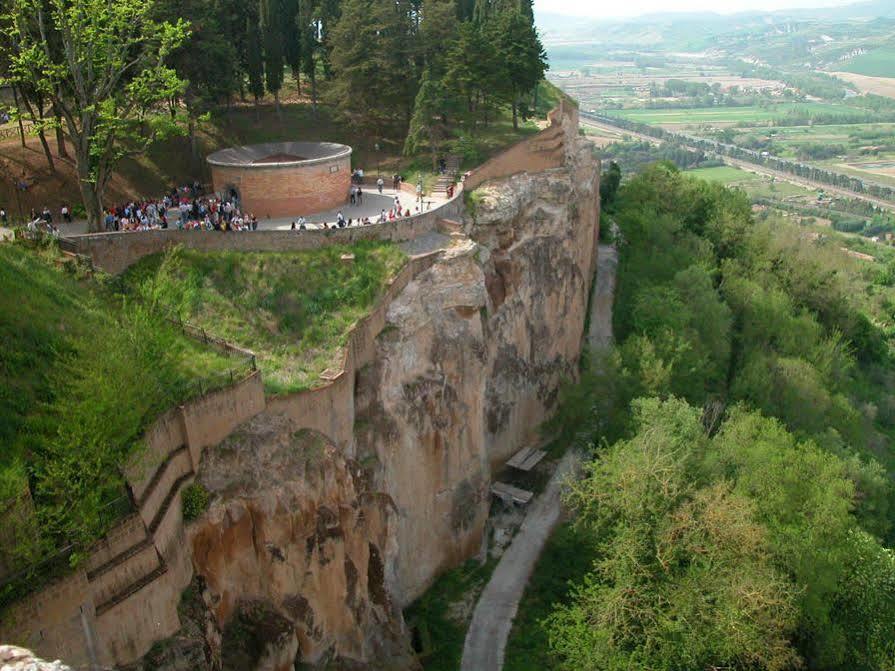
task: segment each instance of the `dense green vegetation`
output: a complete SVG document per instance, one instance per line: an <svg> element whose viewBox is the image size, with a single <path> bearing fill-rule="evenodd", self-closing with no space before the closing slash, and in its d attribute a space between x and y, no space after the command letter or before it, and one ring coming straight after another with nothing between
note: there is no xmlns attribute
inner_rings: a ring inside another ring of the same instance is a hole
<svg viewBox="0 0 895 671"><path fill-rule="evenodd" d="M146 293L145 286L152 287L151 299L172 314L230 342L255 352L268 393L286 393L316 386L320 383L320 374L330 368L339 369L348 333L355 322L367 313L385 289L386 284L404 264L405 256L397 246L383 243L359 243L352 246L330 246L316 250L290 253L253 253L231 252L205 253L182 249L144 259L129 270L121 280L126 291ZM354 259L347 263L341 257L352 254Z"/></svg>
<svg viewBox="0 0 895 671"><path fill-rule="evenodd" d="M607 209L623 235L615 312L616 351L591 365L578 385L564 393L560 419L592 445L594 459L568 496L580 540L566 556L578 566L585 551L589 568L567 595L565 584L549 586L545 569L563 562L547 553L533 580L537 590L549 588L532 603L559 602L547 619L521 621L507 657L519 659L529 638L548 637L550 651L539 668L594 669L792 668L801 664L814 669L885 669L895 663L895 558L887 547L892 541L893 406L895 382L890 353L893 296L887 266L848 259L835 238L811 236L781 220L753 222L746 195L688 177L661 164L625 183Z"/></svg>
<svg viewBox="0 0 895 671"><path fill-rule="evenodd" d="M0 443L0 503L33 501L33 514L26 502L16 528L4 528L5 539L14 541L1 548L8 566L27 566L68 546L76 554L107 530L127 503L121 467L137 446L143 429L164 410L205 390L229 382L229 371L245 372L247 361L230 358L190 340L148 305L115 297L105 280L78 276L52 246L38 250L7 244L0 246L0 300L3 316L0 325L4 346L0 355Z"/></svg>
<svg viewBox="0 0 895 671"><path fill-rule="evenodd" d="M530 579L514 620L514 626L507 644L504 671L540 671L551 668L555 658L551 655L549 641L548 618L557 604L567 599L573 584L582 580L591 568L594 549L590 544L591 538L574 524L566 523L559 526L550 537L538 561L537 569Z"/></svg>

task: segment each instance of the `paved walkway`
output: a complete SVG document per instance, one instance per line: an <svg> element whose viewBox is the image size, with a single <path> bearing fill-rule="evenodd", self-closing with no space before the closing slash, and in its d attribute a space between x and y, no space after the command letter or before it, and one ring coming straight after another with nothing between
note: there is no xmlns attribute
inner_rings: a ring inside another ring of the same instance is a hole
<svg viewBox="0 0 895 671"><path fill-rule="evenodd" d="M578 461L577 455L570 451L562 459L543 493L535 500L513 541L502 557L477 603L465 640L460 671L500 671L503 667L505 647L520 600L543 547L559 519L561 510L560 492L564 479L574 471Z"/></svg>
<svg viewBox="0 0 895 671"><path fill-rule="evenodd" d="M592 351L605 349L612 345L612 311L615 291L618 260L617 248L612 245L599 245L596 282L591 304L590 323L587 339L588 345Z"/></svg>
<svg viewBox="0 0 895 671"><path fill-rule="evenodd" d="M271 219L259 219L259 230L290 230L292 221L296 221L298 217L304 215L308 223L307 229L321 228L323 222L331 224L335 222L340 211L346 219L358 220L367 217L375 222L383 209L387 211L393 207L396 192L404 209L410 209L412 214L416 214L416 201L413 193L385 188L381 196L374 187L369 187L370 191L364 190L363 204L353 206L347 203L342 207L314 214L296 213L295 216ZM68 224L56 222L63 236L87 233L87 222L82 220ZM445 197L433 194L425 197L423 203L423 212L437 208L446 202ZM176 217L171 221L170 228L176 229Z"/></svg>

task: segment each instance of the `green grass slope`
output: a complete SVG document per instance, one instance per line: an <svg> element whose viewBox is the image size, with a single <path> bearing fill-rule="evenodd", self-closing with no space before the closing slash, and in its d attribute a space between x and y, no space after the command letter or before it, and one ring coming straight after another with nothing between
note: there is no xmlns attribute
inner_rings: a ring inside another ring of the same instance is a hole
<svg viewBox="0 0 895 671"><path fill-rule="evenodd" d="M162 411L200 392L196 381L204 381L206 389L229 381L229 370L247 365L195 343L151 309L116 297L104 281L75 275L52 248L37 250L4 243L0 247L0 442L0 503L6 504L29 492L34 504L34 516L23 522L23 529L4 528L17 542L2 549L6 565L24 566L69 544L81 550L103 533L115 519L115 505L124 492L121 468L146 428Z"/></svg>
<svg viewBox="0 0 895 671"><path fill-rule="evenodd" d="M143 286L156 286L156 300L181 317L217 336L256 352L268 393L287 393L318 386L321 372L340 365L348 333L355 322L369 312L391 279L405 262L405 255L393 244L362 243L352 246L336 246L310 251L283 253L201 253L184 249L143 259L122 278L128 292ZM340 257L349 253L354 255L354 262L347 263Z"/></svg>

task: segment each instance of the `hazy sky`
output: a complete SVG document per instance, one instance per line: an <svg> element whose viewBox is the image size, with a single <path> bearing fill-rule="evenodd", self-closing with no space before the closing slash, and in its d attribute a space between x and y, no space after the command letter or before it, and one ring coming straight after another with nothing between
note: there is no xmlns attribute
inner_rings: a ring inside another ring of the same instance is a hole
<svg viewBox="0 0 895 671"><path fill-rule="evenodd" d="M579 15L597 18L609 18L623 16L635 16L648 13L678 11L712 11L720 13L731 13L750 10L774 10L798 7L824 7L850 4L853 0L674 0L627 0L623 2L610 2L591 0L535 0L536 11L573 15Z"/></svg>

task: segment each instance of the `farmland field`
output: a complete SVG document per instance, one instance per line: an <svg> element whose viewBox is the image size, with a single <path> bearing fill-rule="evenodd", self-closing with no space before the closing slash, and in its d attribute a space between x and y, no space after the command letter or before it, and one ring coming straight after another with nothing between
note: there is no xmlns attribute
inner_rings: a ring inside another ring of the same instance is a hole
<svg viewBox="0 0 895 671"><path fill-rule="evenodd" d="M895 75L888 77L862 75L849 72L832 72L831 74L852 84L858 88L862 93L868 93L895 98Z"/></svg>
<svg viewBox="0 0 895 671"><path fill-rule="evenodd" d="M860 111L845 105L806 102L808 103L784 103L761 107L721 107L682 109L641 109L609 110L605 113L624 117L634 121L655 125L674 125L708 123L757 123L778 120L791 113L810 114L827 114L858 115Z"/></svg>
<svg viewBox="0 0 895 671"><path fill-rule="evenodd" d="M868 53L854 57L845 63L840 69L851 73L873 77L895 77L895 49L889 48L874 49Z"/></svg>
<svg viewBox="0 0 895 671"><path fill-rule="evenodd" d="M849 161L835 160L819 162L819 164L864 180L895 187L895 158L880 157L859 161Z"/></svg>
<svg viewBox="0 0 895 671"><path fill-rule="evenodd" d="M814 191L782 181L773 181L769 178L730 166L720 166L722 167L700 168L687 171L687 174L709 181L721 183L733 187L741 188L753 197L780 199L798 198L803 199L815 199Z"/></svg>

